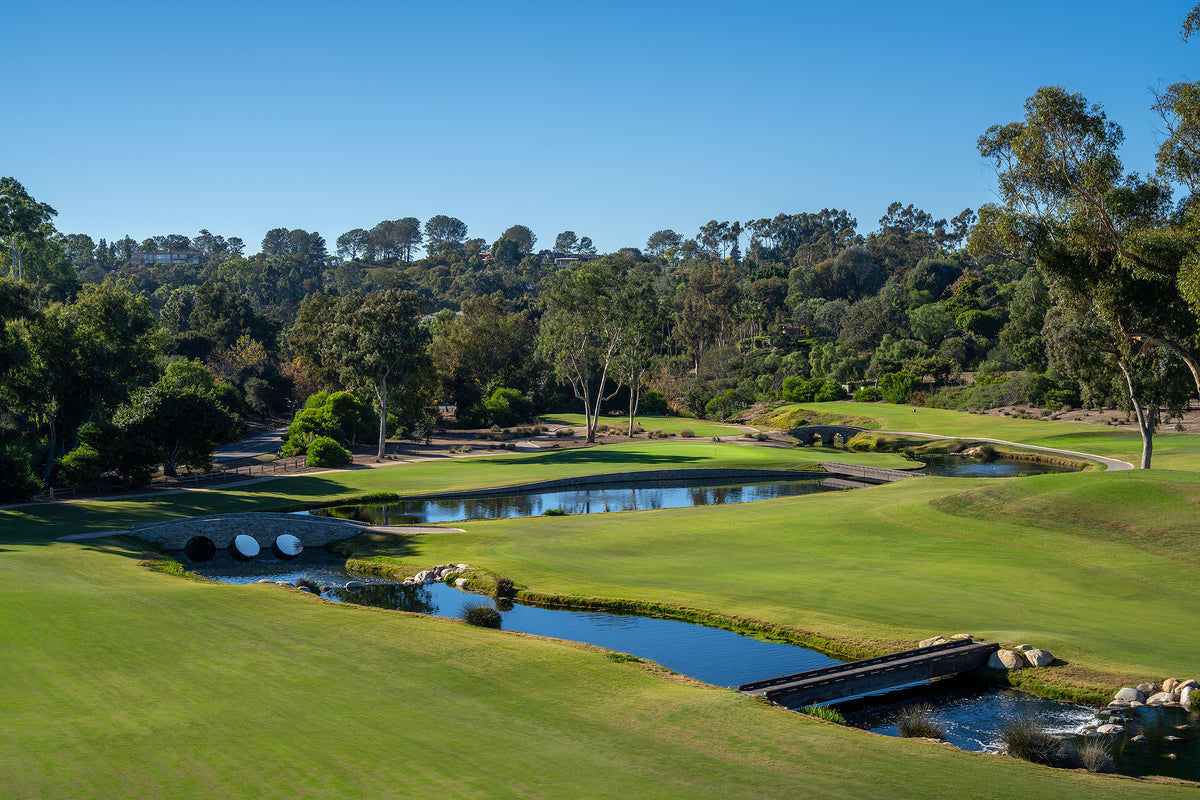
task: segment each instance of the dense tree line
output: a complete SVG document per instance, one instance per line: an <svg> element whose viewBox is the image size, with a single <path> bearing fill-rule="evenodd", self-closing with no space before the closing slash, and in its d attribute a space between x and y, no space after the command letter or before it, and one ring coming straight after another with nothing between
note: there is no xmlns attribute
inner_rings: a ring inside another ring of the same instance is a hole
<svg viewBox="0 0 1200 800"><path fill-rule="evenodd" d="M1155 423L1184 406L1200 388L1200 230L1194 199L1200 172L1200 83L1177 83L1158 93L1155 104L1166 132L1154 177L1125 174L1117 152L1123 135L1100 106L1054 86L1031 95L1023 120L991 127L979 140L980 152L996 165L1001 201L943 219L911 204L895 202L869 231L848 210L830 209L743 220L710 220L691 234L656 230L643 245L599 255L590 238L566 229L544 250L530 227L515 223L490 241L470 237L467 223L450 215L386 220L338 235L332 254L320 232L281 227L270 230L252 255L242 240L209 232L107 240L56 231L53 206L33 198L15 178L0 178L0 310L0 495L16 498L50 485L143 484L153 472L206 467L211 449L254 416L300 414L288 446L296 453L321 436L347 446L394 436L425 436L436 423L434 404L453 404L459 425L480 428L551 410L583 409L593 438L600 414L619 409L631 418L642 406L725 419L764 403L857 397L973 409L1021 402L1040 406L1115 405L1126 408L1146 437L1143 464L1149 466Z"/></svg>

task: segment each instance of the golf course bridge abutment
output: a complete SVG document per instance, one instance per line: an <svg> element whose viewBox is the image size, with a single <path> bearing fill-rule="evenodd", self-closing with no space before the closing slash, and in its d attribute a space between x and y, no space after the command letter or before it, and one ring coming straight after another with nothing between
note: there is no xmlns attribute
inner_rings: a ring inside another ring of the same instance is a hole
<svg viewBox="0 0 1200 800"><path fill-rule="evenodd" d="M207 560L192 556L236 546L242 554L250 557L257 555L258 549L271 550L286 556L295 555L305 547L323 547L333 542L352 537L361 532L364 526L360 523L329 517L263 512L214 515L175 520L138 526L130 531L131 535L157 544L165 551L184 551L194 560Z"/></svg>
<svg viewBox="0 0 1200 800"><path fill-rule="evenodd" d="M794 708L833 701L886 690L983 667L991 654L999 649L999 644L976 642L964 639L892 654L740 685L738 691L763 696L777 704Z"/></svg>

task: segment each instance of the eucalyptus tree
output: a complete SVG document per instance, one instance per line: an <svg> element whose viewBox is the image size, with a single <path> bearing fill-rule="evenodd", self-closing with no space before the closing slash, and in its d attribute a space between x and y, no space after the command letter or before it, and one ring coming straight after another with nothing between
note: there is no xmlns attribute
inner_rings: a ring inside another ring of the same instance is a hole
<svg viewBox="0 0 1200 800"><path fill-rule="evenodd" d="M1073 297L1060 296L1056 305L1047 313L1044 334L1047 357L1052 370L1079 383L1083 403L1097 405L1112 402L1125 407L1134 417L1142 440L1141 469L1151 468L1154 430L1161 421L1163 407L1170 414L1180 414L1187 405L1192 388L1187 371L1162 348L1131 348L1126 337L1092 312L1090 305Z"/></svg>
<svg viewBox="0 0 1200 800"><path fill-rule="evenodd" d="M411 291L385 290L365 295L357 292L341 298L318 295L304 301L289 343L316 379L326 384L353 388L373 395L380 418L377 458L381 460L385 454L389 398L422 373L428 360L426 346L429 334L418 322L421 306L417 295Z"/></svg>
<svg viewBox="0 0 1200 800"><path fill-rule="evenodd" d="M1197 348L1197 311L1200 307L1200 281L1199 237L1195 229L1174 224L1169 187L1157 180L1125 175L1117 151L1124 138L1120 126L1108 119L1101 106L1057 87L1043 87L1026 101L1024 120L991 127L979 140L979 151L996 167L1001 203L982 206L968 245L973 253L1007 258L1039 267L1066 291L1086 300L1094 314L1123 340L1130 353L1136 347L1161 347L1183 361L1200 390L1200 352Z"/></svg>
<svg viewBox="0 0 1200 800"><path fill-rule="evenodd" d="M47 204L34 200L17 180L11 177L0 177L0 242L8 251L12 276L18 281L24 281L24 255L31 244L52 234L51 219L58 213Z"/></svg>
<svg viewBox="0 0 1200 800"><path fill-rule="evenodd" d="M594 442L601 406L619 390L621 378L613 379L618 357L635 346L637 340L634 333L644 312L641 282L631 275L629 261L618 256L610 255L559 270L551 275L542 294L544 309L538 337L538 350L552 364L561 380L570 385L576 398L583 403L587 442Z"/></svg>

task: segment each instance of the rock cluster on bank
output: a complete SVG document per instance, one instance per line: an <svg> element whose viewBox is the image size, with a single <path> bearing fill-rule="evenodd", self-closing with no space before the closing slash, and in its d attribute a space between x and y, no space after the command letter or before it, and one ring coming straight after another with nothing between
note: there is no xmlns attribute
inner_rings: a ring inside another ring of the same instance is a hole
<svg viewBox="0 0 1200 800"><path fill-rule="evenodd" d="M992 669L1014 670L1030 666L1042 667L1051 665L1056 658L1047 650L1035 648L1027 644L1022 644L1010 649L1001 649L991 655L986 666ZM966 640L973 641L971 634L959 633L948 638L941 636L936 636L919 642L918 647L923 648L958 640Z"/></svg>
<svg viewBox="0 0 1200 800"><path fill-rule="evenodd" d="M406 585L424 584L444 581L449 574L456 572L460 573L470 569L470 564L459 563L461 564L437 565L427 570L420 571L414 576L406 576L402 582ZM462 576L455 580L456 589L466 587L468 580Z"/></svg>
<svg viewBox="0 0 1200 800"><path fill-rule="evenodd" d="M1145 706L1157 706L1180 707L1190 711L1194 709L1200 710L1200 700L1195 699L1195 694L1200 685L1195 679L1181 680L1174 678L1168 678L1160 683L1148 682L1140 684L1136 687L1125 687L1116 693L1113 701L1109 703L1109 708L1135 708Z"/></svg>

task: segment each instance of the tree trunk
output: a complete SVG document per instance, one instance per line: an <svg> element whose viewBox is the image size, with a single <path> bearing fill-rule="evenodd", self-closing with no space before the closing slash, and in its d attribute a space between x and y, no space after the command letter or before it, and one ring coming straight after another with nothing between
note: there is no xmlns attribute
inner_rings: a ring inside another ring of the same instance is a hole
<svg viewBox="0 0 1200 800"><path fill-rule="evenodd" d="M1118 364L1126 380L1132 406L1138 423L1143 445L1140 468L1149 470L1151 463L1153 444L1154 420L1147 410L1138 400L1135 394L1131 374L1124 363L1118 360Z"/></svg>
<svg viewBox="0 0 1200 800"><path fill-rule="evenodd" d="M49 485L56 460L57 440L57 428L54 419L50 419L48 424L49 430L49 443L48 454L43 471L43 482L47 485Z"/></svg>
<svg viewBox="0 0 1200 800"><path fill-rule="evenodd" d="M380 394L379 392L380 425L377 456L376 461L380 463L384 458L386 447L387 415L387 406L388 384L386 376L381 379Z"/></svg>
<svg viewBox="0 0 1200 800"><path fill-rule="evenodd" d="M629 427L628 434L631 438L634 434L635 420L637 413L640 396L640 381L636 380L636 375L631 375L630 390Z"/></svg>

